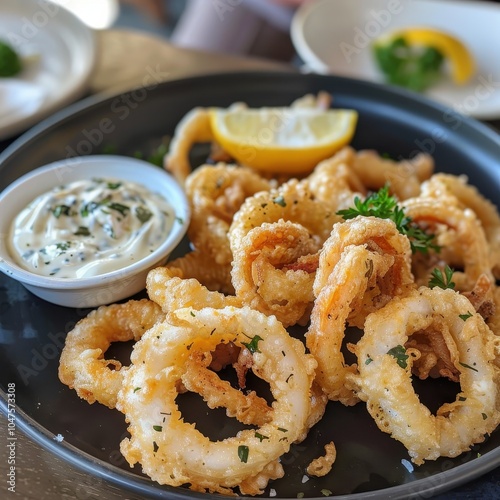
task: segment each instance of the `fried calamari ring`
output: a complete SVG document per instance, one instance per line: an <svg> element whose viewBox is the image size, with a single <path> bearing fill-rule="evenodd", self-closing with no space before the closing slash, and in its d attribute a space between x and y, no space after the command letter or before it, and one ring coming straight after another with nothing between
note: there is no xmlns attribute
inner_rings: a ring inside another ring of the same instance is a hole
<svg viewBox="0 0 500 500"><path fill-rule="evenodd" d="M492 275L489 248L484 231L474 212L470 209L463 210L453 204L444 200L427 197L420 197L407 200L402 204L406 214L416 224L428 228L430 233L435 235L438 244L441 248L440 257L452 267L463 267L463 273L456 272L453 278L460 285L460 291L469 291L473 289L481 275L486 275L494 284L494 279ZM427 274L423 276L416 276L418 283L427 284L429 280L429 273L435 266L434 262L430 267Z"/></svg>
<svg viewBox="0 0 500 500"><path fill-rule="evenodd" d="M335 224L328 239L323 246L314 284L314 295L318 296L322 288L326 285L330 275L340 259L342 253L346 247L353 245L363 245L369 250L380 254L393 256L395 260L391 268L391 276L386 280L388 284L392 282L390 297L402 294L409 287L413 286L413 276L411 272L411 248L408 238L402 235L391 220L372 217L359 216L355 218ZM366 305L368 309L364 312L360 311L361 320L356 323L353 318L349 319L353 325L362 328L366 316L370 310L370 306Z"/></svg>
<svg viewBox="0 0 500 500"><path fill-rule="evenodd" d="M468 208L472 209L480 221L484 229L490 248L490 257L496 279L500 278L500 215L497 208L492 202L488 200L473 186L468 183L468 179L465 175L457 176L448 174L440 173L434 175L422 185L422 196L428 196L441 199L446 196L456 200L459 207L463 209Z"/></svg>
<svg viewBox="0 0 500 500"><path fill-rule="evenodd" d="M500 422L500 389L498 385L500 370L494 361L500 354L500 343L479 314L475 313L469 300L453 290L422 287L403 298L396 298L383 308L369 316L366 321L364 335L354 348L358 359L359 375L352 377L359 386L359 397L367 403L368 410L382 431L390 434L407 448L413 462L420 465L426 460L434 460L441 456L454 457L469 449L472 444L482 442L487 434L492 432ZM461 389L454 402L443 404L434 415L419 400L413 389L411 380L412 356L405 352L405 344L413 333L437 330L442 333L447 342L452 342L458 351L458 358L454 363L459 375Z"/></svg>
<svg viewBox="0 0 500 500"><path fill-rule="evenodd" d="M208 289L214 291L218 291L225 294L234 295L234 288L231 281L231 263L222 265L215 262L211 255L197 250L195 250L169 262L166 266L170 269L174 269L185 279L195 279Z"/></svg>
<svg viewBox="0 0 500 500"><path fill-rule="evenodd" d="M201 166L191 173L186 180L185 189L191 205L191 220L188 230L188 236L195 249L210 256L217 265L229 265L233 259L228 238L228 232L234 215L246 198L258 192L271 189L270 182L264 179L257 173L247 168L224 164L220 163L214 166L208 165Z"/></svg>
<svg viewBox="0 0 500 500"><path fill-rule="evenodd" d="M246 234L252 229L261 226L264 222L272 223L281 220L293 222L301 225L307 229L311 237L315 239L319 248L329 235L333 224L341 219L330 210L327 205L315 198L306 180L301 182L296 179L292 179L279 187L269 191L257 193L247 198L235 215L229 231L230 244L233 255Z"/></svg>
<svg viewBox="0 0 500 500"><path fill-rule="evenodd" d="M213 136L210 124L209 112L207 108L195 107L186 114L179 122L176 127L170 144L168 153L164 156L164 168L169 171L182 185L192 170L189 156L190 150L195 143L210 142L213 140Z"/></svg>
<svg viewBox="0 0 500 500"><path fill-rule="evenodd" d="M183 275L180 269L173 267L159 267L150 271L147 276L146 283L147 292L150 299L159 304L164 311L167 312L186 307L201 308L205 307L222 308L226 306L237 306L241 305L240 299L215 291L210 291L196 279L183 279Z"/></svg>
<svg viewBox="0 0 500 500"><path fill-rule="evenodd" d="M61 382L75 390L80 398L84 399L91 404L96 401L111 408L115 407L117 394L121 386L125 370L119 361L104 358L105 353L113 342L124 342L132 340L138 341L146 331L165 318L165 315L157 304L146 299L141 300L131 300L125 303L99 307L77 323L74 329L67 334L64 347L61 354L59 368L59 378Z"/></svg>
<svg viewBox="0 0 500 500"><path fill-rule="evenodd" d="M226 414L245 424L261 426L272 420L272 410L265 400L252 391L247 394L233 388L229 382L220 379L216 372L208 369L212 361L211 353L202 352L198 351L190 355L185 362L186 371L181 378L185 388L190 391L203 395L204 400L210 408L226 407Z"/></svg>
<svg viewBox="0 0 500 500"><path fill-rule="evenodd" d="M339 210L346 209L354 205L354 200L356 196L362 199L366 197L367 191L361 180L354 171L351 166L355 157L355 151L349 146L343 148L332 157L325 160L319 163L311 174L306 178L311 190L317 199L326 204L334 213Z"/></svg>
<svg viewBox="0 0 500 500"><path fill-rule="evenodd" d="M368 190L377 191L388 184L390 192L400 200L405 200L409 198L419 196L421 188L421 183L432 175L434 168L434 163L433 158L429 155L424 153L420 153L411 159L398 161L393 160L381 157L376 151L368 150L362 150L356 154L351 164L352 169Z"/></svg>
<svg viewBox="0 0 500 500"><path fill-rule="evenodd" d="M381 307L401 290L393 286L391 269L396 264L393 256L370 251L364 245L346 247L337 264L333 269L327 282L316 299L311 314L311 323L306 335L306 345L318 362L316 381L331 400L339 401L348 407L360 401L354 387L349 383L348 374L357 373L357 365L347 363L341 350L349 319L354 313L364 312L363 302L371 302L371 310Z"/></svg>
<svg viewBox="0 0 500 500"><path fill-rule="evenodd" d="M245 304L268 315L274 314L285 327L296 324L308 315L314 299L312 287L318 262L318 245L303 225L281 220L275 223L265 223L249 231L235 249L233 265L231 273L236 296Z"/></svg>
<svg viewBox="0 0 500 500"><path fill-rule="evenodd" d="M313 357L306 353L303 343L291 337L277 320L247 308L227 308L181 309L171 313L168 320L155 326L136 345L132 354L132 367L128 370L119 396L118 407L126 416L131 437L121 442L121 451L131 466L140 461L145 473L157 482L174 486L187 484L194 490L233 494L231 489L238 486L242 494L259 494L266 485L268 479L283 476L283 470L277 461L303 433L310 414L310 394L316 363ZM194 425L184 422L176 401L177 394L176 383L186 371L185 363L195 352L210 352L217 344L233 342L240 348L251 342L253 360L252 371L260 378L268 382L273 396L272 419L257 429L244 429L236 436L213 442L197 430Z"/></svg>

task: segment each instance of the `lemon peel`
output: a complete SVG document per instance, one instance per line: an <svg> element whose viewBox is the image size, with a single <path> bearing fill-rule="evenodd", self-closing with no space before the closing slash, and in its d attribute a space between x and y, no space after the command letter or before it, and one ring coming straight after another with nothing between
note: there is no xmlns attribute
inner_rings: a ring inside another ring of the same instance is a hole
<svg viewBox="0 0 500 500"><path fill-rule="evenodd" d="M241 109L211 108L209 112L212 132L217 142L238 162L255 169L276 173L303 174L309 172L322 160L331 156L342 147L350 142L355 132L359 113L350 109L327 109L282 107L242 108Z"/></svg>

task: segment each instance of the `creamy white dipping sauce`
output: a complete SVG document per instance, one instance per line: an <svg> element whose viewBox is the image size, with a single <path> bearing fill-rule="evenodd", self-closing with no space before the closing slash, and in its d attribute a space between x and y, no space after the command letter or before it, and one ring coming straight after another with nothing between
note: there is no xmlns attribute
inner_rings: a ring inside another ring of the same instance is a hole
<svg viewBox="0 0 500 500"><path fill-rule="evenodd" d="M174 208L161 196L136 183L112 179L93 179L77 181L54 189L38 197L25 208L13 221L8 241L10 253L18 265L27 270L40 275L61 278L81 278L95 276L123 268L145 257L159 247L166 238L174 223L183 223L176 218Z"/></svg>

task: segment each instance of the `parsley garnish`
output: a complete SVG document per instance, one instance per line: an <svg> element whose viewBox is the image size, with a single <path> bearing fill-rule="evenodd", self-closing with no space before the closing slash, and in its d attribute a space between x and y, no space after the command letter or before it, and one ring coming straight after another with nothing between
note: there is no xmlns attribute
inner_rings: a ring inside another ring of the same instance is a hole
<svg viewBox="0 0 500 500"><path fill-rule="evenodd" d="M70 242L60 242L62 243L57 243L55 244L56 248L62 252L64 252L69 249L71 245Z"/></svg>
<svg viewBox="0 0 500 500"><path fill-rule="evenodd" d="M247 463L249 454L249 447L245 445L241 445L239 446L238 447L238 456L241 462L246 463Z"/></svg>
<svg viewBox="0 0 500 500"><path fill-rule="evenodd" d="M255 437L259 439L261 443L264 439L269 439L269 437L261 434L259 432L255 432Z"/></svg>
<svg viewBox="0 0 500 500"><path fill-rule="evenodd" d="M113 203L108 203L106 206L113 210L118 211L121 215L125 216L128 212L130 209L130 207L116 202L111 202Z"/></svg>
<svg viewBox="0 0 500 500"><path fill-rule="evenodd" d="M436 236L427 233L412 221L412 219L404 214L404 209L398 206L397 201L394 197L389 194L389 186L386 185L377 192L370 194L363 202L359 197L355 196L354 203L355 206L348 209L338 211L336 214L342 216L345 220L352 219L358 216L370 216L379 218L392 220L400 233L408 237L413 254L418 251L422 253L427 253L430 248L439 251L439 246L431 242Z"/></svg>
<svg viewBox="0 0 500 500"><path fill-rule="evenodd" d="M260 352L260 351L258 347L258 342L264 339L258 335L257 335L252 338L251 342L247 343L243 342L242 343L252 354L256 352Z"/></svg>
<svg viewBox="0 0 500 500"><path fill-rule="evenodd" d="M469 318L473 316L473 314L469 312L466 313L468 314L463 314L459 315L459 318L463 320L464 321L465 321Z"/></svg>
<svg viewBox="0 0 500 500"><path fill-rule="evenodd" d="M157 425L153 425L153 429L158 432L161 432L162 430L162 426Z"/></svg>
<svg viewBox="0 0 500 500"><path fill-rule="evenodd" d="M119 188L122 184L121 182L117 182L113 183L112 182L108 182L107 185L108 189L113 190L115 190Z"/></svg>
<svg viewBox="0 0 500 500"><path fill-rule="evenodd" d="M367 365L371 363L372 361L373 363L373 359L368 355L366 361L365 360L365 365Z"/></svg>
<svg viewBox="0 0 500 500"><path fill-rule="evenodd" d="M376 44L374 47L374 55L378 65L385 76L387 82L419 92L423 91L436 82L440 75L444 60L444 57L440 51L435 48L430 46L424 47L413 47L407 43L404 37L397 37L385 44Z"/></svg>
<svg viewBox="0 0 500 500"><path fill-rule="evenodd" d="M406 350L404 346L399 345L391 349L386 353L392 356L396 359L397 363L401 368L406 369L407 367L407 359L410 357L406 354Z"/></svg>
<svg viewBox="0 0 500 500"><path fill-rule="evenodd" d="M79 226L78 230L74 233L74 235L79 236L90 236L91 234L88 228L84 226Z"/></svg>
<svg viewBox="0 0 500 500"><path fill-rule="evenodd" d="M58 205L56 206L51 210L53 214L58 219L61 215L70 216L71 212L71 207L63 204L62 205Z"/></svg>
<svg viewBox="0 0 500 500"><path fill-rule="evenodd" d="M153 215L151 211L145 207L144 206L140 206L135 208L135 214L141 223L145 223L150 220Z"/></svg>
<svg viewBox="0 0 500 500"><path fill-rule="evenodd" d="M159 447L155 441L153 441L153 452L156 453L158 451Z"/></svg>
<svg viewBox="0 0 500 500"><path fill-rule="evenodd" d="M455 284L452 280L452 275L453 277L454 270L447 265L446 265L443 272L441 269L437 268L434 269L431 274L432 277L429 282L429 288L439 287L443 289L448 289L446 288L454 289Z"/></svg>

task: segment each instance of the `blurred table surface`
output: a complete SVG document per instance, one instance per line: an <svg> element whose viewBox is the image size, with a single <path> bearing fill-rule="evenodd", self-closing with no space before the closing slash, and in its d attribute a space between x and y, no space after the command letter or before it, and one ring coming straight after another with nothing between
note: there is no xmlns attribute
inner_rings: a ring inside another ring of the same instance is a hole
<svg viewBox="0 0 500 500"><path fill-rule="evenodd" d="M160 80L169 80L189 76L223 71L256 70L293 71L294 67L272 61L201 52L176 48L163 39L144 32L114 29L97 32L100 52L96 70L90 82L90 94L118 93L146 83L144 79L153 74ZM115 484L93 477L56 456L23 434L17 432L16 467L16 493L8 491L7 472L7 447L2 445L0 456L0 469L2 476L0 487L0 498L20 498L28 500L81 499L140 499L141 497L119 488ZM434 497L441 500L470 499L487 499L500 498L500 467L480 477L449 492ZM7 436L7 418L0 413L0 436ZM500 119L489 124L500 130ZM0 151L7 145L0 143Z"/></svg>

